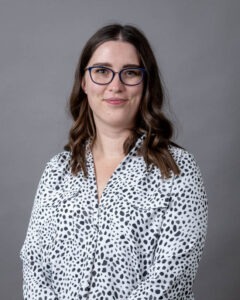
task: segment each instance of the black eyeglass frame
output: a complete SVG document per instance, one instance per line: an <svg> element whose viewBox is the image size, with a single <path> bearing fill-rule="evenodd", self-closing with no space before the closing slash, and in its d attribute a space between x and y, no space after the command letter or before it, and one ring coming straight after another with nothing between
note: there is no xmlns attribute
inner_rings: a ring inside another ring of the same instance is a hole
<svg viewBox="0 0 240 300"><path fill-rule="evenodd" d="M116 74L120 75L119 76L119 78L122 84L129 86L134 86L139 85L142 81L143 83L144 78L146 75L146 69L141 67L127 67L122 69L118 72L116 72L110 68L109 67L101 66L93 66L85 68L85 70L88 70L90 75L91 80L96 84L101 85L106 85L110 84L113 80ZM107 83L99 83L93 80L92 75L91 73L92 69L96 69L97 68L101 68L106 69L112 72L112 79ZM127 71L125 70L138 70L142 71L142 77L140 81L138 83L134 84L128 84L123 81L121 75L123 71Z"/></svg>

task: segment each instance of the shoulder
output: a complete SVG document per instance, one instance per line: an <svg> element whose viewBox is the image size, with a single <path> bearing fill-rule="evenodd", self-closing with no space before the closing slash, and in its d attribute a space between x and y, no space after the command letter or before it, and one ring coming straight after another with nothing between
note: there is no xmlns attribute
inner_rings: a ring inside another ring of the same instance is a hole
<svg viewBox="0 0 240 300"><path fill-rule="evenodd" d="M178 166L180 170L180 174L174 177L176 178L175 183L178 182L188 182L191 184L203 184L203 180L200 168L196 159L194 155L185 149L179 148L174 146L170 146L169 150Z"/></svg>
<svg viewBox="0 0 240 300"><path fill-rule="evenodd" d="M201 172L198 164L193 154L184 149L173 146L170 146L170 151L174 159L178 165L180 170L180 174L176 176L174 181L173 188L173 193L179 194L179 192L190 197L190 196L195 199L200 199L206 201L206 194L203 180Z"/></svg>
<svg viewBox="0 0 240 300"><path fill-rule="evenodd" d="M58 168L62 169L63 168L67 168L69 165L71 157L71 153L68 151L63 151L53 156L47 163L47 165L53 168Z"/></svg>
<svg viewBox="0 0 240 300"><path fill-rule="evenodd" d="M193 169L198 168L198 166L195 158L194 155L185 149L170 145L169 148L170 153L180 169L180 171L185 171Z"/></svg>
<svg viewBox="0 0 240 300"><path fill-rule="evenodd" d="M41 184L48 188L54 189L58 190L60 185L64 183L66 178L70 173L70 167L71 153L67 151L63 151L55 155L47 162L41 178Z"/></svg>

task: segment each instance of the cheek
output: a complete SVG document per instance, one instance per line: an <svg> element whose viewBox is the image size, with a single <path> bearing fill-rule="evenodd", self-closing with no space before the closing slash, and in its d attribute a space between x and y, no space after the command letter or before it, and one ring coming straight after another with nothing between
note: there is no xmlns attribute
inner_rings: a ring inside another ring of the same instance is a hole
<svg viewBox="0 0 240 300"><path fill-rule="evenodd" d="M93 87L92 85L88 85L90 86L86 86L86 93L89 105L90 106L92 110L97 109L101 103L101 99L102 101L104 91L102 87L100 86Z"/></svg>
<svg viewBox="0 0 240 300"><path fill-rule="evenodd" d="M105 89L105 87L100 85L97 85L91 82L87 82L86 85L86 91L88 95L88 97L94 96L93 97L97 96L101 96L103 93Z"/></svg>
<svg viewBox="0 0 240 300"><path fill-rule="evenodd" d="M143 92L143 87L138 87L133 91L132 92L132 97L135 98L137 99L135 100L141 101L142 96Z"/></svg>

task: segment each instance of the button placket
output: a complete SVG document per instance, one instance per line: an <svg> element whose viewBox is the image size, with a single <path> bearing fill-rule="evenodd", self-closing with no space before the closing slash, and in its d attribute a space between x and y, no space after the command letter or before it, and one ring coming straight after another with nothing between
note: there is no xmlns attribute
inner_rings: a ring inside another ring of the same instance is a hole
<svg viewBox="0 0 240 300"><path fill-rule="evenodd" d="M95 230L98 231L99 229L99 224L100 212L100 208L98 207L99 208L95 208L93 213L92 216L92 223Z"/></svg>

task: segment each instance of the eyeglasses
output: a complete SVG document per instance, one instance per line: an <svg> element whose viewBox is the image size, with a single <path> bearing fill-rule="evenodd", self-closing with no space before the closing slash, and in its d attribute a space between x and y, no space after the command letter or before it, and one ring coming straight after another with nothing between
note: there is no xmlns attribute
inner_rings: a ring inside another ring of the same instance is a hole
<svg viewBox="0 0 240 300"><path fill-rule="evenodd" d="M101 85L106 85L112 82L112 81L117 73L118 73L120 81L125 85L132 86L138 85L142 82L146 72L144 68L136 67L130 67L124 68L118 72L113 71L112 69L107 67L101 66L91 66L93 67L88 67L84 70L88 70L90 75L91 80L95 83Z"/></svg>

